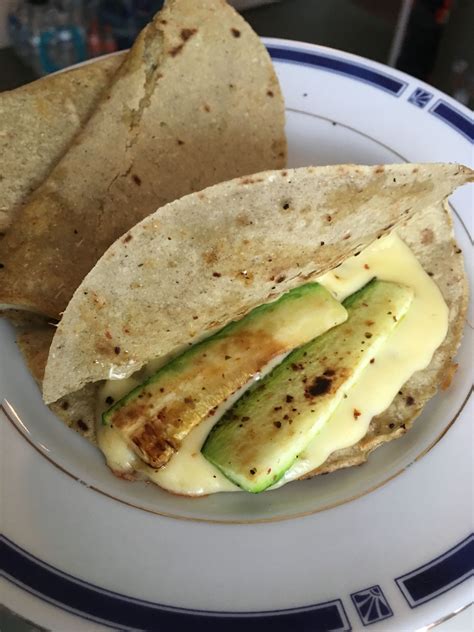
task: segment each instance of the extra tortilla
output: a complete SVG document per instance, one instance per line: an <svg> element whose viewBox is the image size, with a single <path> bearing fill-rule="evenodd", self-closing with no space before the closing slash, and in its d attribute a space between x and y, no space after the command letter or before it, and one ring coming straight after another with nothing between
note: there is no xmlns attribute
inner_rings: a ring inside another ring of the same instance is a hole
<svg viewBox="0 0 474 632"><path fill-rule="evenodd" d="M0 93L0 233L6 232L17 210L33 190L39 186L70 145L75 135L88 119L124 58L125 53L120 53L66 72L44 78L17 89Z"/></svg>
<svg viewBox="0 0 474 632"><path fill-rule="evenodd" d="M421 211L416 217L396 228L397 233L411 248L424 268L438 285L449 308L449 325L447 337L435 353L430 365L424 370L416 373L404 386L387 411L372 420L368 434L354 446L332 453L323 465L305 476L306 478L363 463L373 449L404 434L411 426L428 399L432 397L440 386L445 387L449 385L454 367L453 360L461 339L467 305L468 293L461 252L454 240L450 213L441 203ZM68 395L50 406L53 412L90 441L95 443L95 401L98 384L90 384L79 392ZM41 382L54 327L29 329L18 336L18 343L36 380Z"/></svg>
<svg viewBox="0 0 474 632"><path fill-rule="evenodd" d="M186 196L160 209L121 237L105 254L79 287L68 306L53 340L44 378L44 400L50 403L93 382L114 377L127 377L151 359L165 356L286 291L322 274L391 229L396 224L443 200L458 186L472 179L472 172L463 166L442 164L418 165L404 164L374 167L347 165L267 172L217 185L197 194Z"/></svg>
<svg viewBox="0 0 474 632"><path fill-rule="evenodd" d="M235 176L284 165L286 157L283 99L268 53L258 37L232 8L220 0L168 0L163 9L140 35L89 119L47 178L15 215L15 220L0 243L0 303L36 311L56 319L64 309L77 286L110 244L129 228L162 205L187 193Z"/></svg>

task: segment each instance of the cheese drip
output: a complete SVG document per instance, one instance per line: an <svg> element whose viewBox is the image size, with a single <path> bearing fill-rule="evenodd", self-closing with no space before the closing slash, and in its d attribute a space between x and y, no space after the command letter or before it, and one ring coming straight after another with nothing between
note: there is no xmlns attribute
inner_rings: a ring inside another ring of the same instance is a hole
<svg viewBox="0 0 474 632"><path fill-rule="evenodd" d="M445 338L448 327L448 309L437 286L425 271L409 248L396 234L392 233L372 244L358 255L348 259L336 269L316 279L340 301L358 290L373 278L400 283L412 287L415 293L413 302L408 312L358 381L330 419L274 488L295 480L320 466L332 452L354 445L366 434L372 418L386 410L404 383L417 371L427 367L435 351ZM142 462L125 443L115 429L101 425L100 414L110 406L105 401L108 396L117 401L155 370L156 363L151 363L139 379L108 380L99 393L97 432L99 446L112 469L122 473L139 472L141 476L174 493L188 495L201 495L226 491L241 491L201 455L200 449L213 425L250 384L248 384L220 407L213 416L205 420L186 437L180 449L162 469L154 470ZM282 355L265 368L264 374L282 360Z"/></svg>

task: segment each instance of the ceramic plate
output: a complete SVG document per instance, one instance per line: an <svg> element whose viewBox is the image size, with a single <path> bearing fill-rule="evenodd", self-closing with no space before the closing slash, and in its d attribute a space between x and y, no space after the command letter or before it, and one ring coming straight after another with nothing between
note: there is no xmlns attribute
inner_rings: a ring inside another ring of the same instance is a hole
<svg viewBox="0 0 474 632"><path fill-rule="evenodd" d="M458 358L459 369L450 390L433 399L408 435L376 451L365 466L294 484L262 495L226 494L199 499L178 498L146 484L124 482L110 475L98 452L56 420L45 406L15 346L12 329L2 321L0 372L2 407L3 515L6 604L28 618L53 629L86 630L104 625L124 629L170 630L185 624L194 630L328 630L346 631L370 625L372 630L419 629L460 609L472 600L471 571L474 545L472 530L472 417L470 352L473 330L468 326ZM472 160L473 124L466 109L432 87L383 65L335 50L283 40L266 40L286 98L289 165L456 161L467 164ZM457 238L472 270L469 208L472 189L465 187L451 197Z"/></svg>

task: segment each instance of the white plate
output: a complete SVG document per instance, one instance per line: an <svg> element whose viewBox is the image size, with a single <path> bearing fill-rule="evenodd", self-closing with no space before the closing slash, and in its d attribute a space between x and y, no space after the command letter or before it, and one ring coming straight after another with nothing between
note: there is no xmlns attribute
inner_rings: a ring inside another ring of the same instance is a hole
<svg viewBox="0 0 474 632"><path fill-rule="evenodd" d="M470 368L471 329L467 326L455 381L449 390L433 400L407 436L376 451L364 466L288 486L262 495L227 494L194 500L176 497L144 484L119 481L107 471L98 452L58 422L44 406L16 348L10 326L1 323L0 398L4 397L2 427L4 558L8 580L41 598L41 602L8 585L5 602L27 617L54 629L91 630L91 624L64 611L111 627L167 630L186 623L195 630L303 630L351 630L370 624L373 630L418 629L441 619L470 603L474 539L472 532L472 412ZM466 109L435 89L390 68L349 54L311 45L274 39L266 40L286 98L290 166L351 162L369 164L409 161L472 161L473 125ZM472 264L469 211L472 188L465 187L452 196L457 239ZM43 604L55 603L61 610Z"/></svg>

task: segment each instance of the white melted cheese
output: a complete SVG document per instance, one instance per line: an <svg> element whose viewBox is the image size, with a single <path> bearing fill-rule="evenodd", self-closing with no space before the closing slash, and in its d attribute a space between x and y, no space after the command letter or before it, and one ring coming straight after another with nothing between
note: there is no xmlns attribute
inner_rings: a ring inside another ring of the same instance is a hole
<svg viewBox="0 0 474 632"><path fill-rule="evenodd" d="M362 287L373 277L413 287L415 297L408 312L363 374L326 424L283 477L274 487L278 487L296 479L320 466L332 452L356 444L367 432L371 419L386 410L402 386L416 371L426 368L437 348L445 338L448 326L448 309L437 286L424 270L411 251L397 235L392 233L374 243L357 256L351 257L336 269L320 277L318 281L341 301ZM250 384L248 384L220 407L213 416L203 421L185 439L180 449L163 469L154 470L143 463L125 443L115 429L101 425L99 413L97 427L98 442L111 468L121 473L139 472L141 476L174 493L186 495L202 495L226 491L241 491L202 456L200 449L213 425ZM145 379L141 373L140 379L111 380L105 383L100 393L98 413L109 407L104 401L109 395L116 401ZM282 360L281 356L265 368L265 373ZM145 368L145 375L156 370L157 364ZM354 409L361 413L354 419Z"/></svg>

